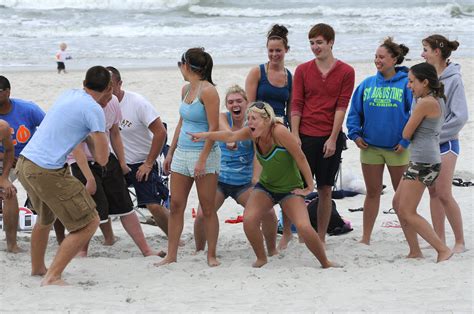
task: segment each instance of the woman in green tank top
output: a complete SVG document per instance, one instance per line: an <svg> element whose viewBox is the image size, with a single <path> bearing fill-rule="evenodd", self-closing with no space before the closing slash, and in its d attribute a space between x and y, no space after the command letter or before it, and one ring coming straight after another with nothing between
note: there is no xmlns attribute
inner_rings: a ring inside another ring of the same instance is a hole
<svg viewBox="0 0 474 314"><path fill-rule="evenodd" d="M258 161L263 166L259 181L253 190L245 207L244 216L244 231L258 259L251 266L260 267L267 263L261 226L262 218L272 209L274 204L279 203L283 211L295 225L309 250L314 254L324 268L334 267L336 265L327 259L324 246L315 230L312 228L304 200L304 196L313 191L314 184L308 163L298 143L281 121L276 118L271 106L263 102L253 102L247 110L248 125L237 131L222 131L195 133L189 133L193 141L201 141L207 139L225 142L234 142L252 139L255 145ZM277 228L277 220L272 230L264 230L266 237L272 237L276 242ZM303 177L307 187L303 187Z"/></svg>

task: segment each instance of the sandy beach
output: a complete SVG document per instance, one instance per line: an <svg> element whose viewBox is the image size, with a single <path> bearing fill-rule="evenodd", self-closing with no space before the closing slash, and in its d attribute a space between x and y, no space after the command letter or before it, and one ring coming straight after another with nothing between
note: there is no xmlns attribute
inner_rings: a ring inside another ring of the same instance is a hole
<svg viewBox="0 0 474 314"><path fill-rule="evenodd" d="M0 235L0 312L98 312L102 313L127 312L261 312L473 312L473 197L474 187L453 187L453 193L462 209L467 252L453 256L447 263L435 264L436 252L432 249L422 250L426 258L418 260L406 259L408 248L401 229L383 227L387 222L396 221L396 215L381 212L389 208L394 194L387 171L383 181L388 185L381 199L380 212L374 228L372 244L367 246L358 243L362 233L362 212L349 212L348 208L362 207L364 195L336 200L339 213L351 222L354 231L341 236L327 237L327 253L329 258L343 265L341 269L323 270L308 250L295 238L286 250L269 259L269 263L260 269L251 268L254 254L243 232L242 224L226 224L224 220L242 213L244 209L228 198L219 212L220 231L218 249L221 266L212 269L207 266L205 253L194 255L193 222L191 209L198 206L194 187L187 203L183 236L186 245L179 250L178 263L158 268L153 265L160 257L143 257L123 229L119 221L112 222L119 241L111 247L103 246L100 230L93 237L87 258L75 258L64 272L64 279L72 286L40 288L40 278L30 276L30 233L19 232L19 245L28 252L8 255L5 250L6 245L4 231ZM177 67L121 71L125 89L141 93L155 105L172 136L177 123L180 92L183 80ZM65 75L58 75L52 67L50 71L7 71L3 73L12 83L11 97L32 100L47 111L61 92L67 89L81 87L85 71L72 71ZM473 162L474 132L471 118L460 134L461 150L455 175L465 180L474 180ZM235 83L244 86L245 78L251 66L215 66L213 77L222 98L226 88ZM343 184L350 179L362 179L358 149L352 142L348 142L349 149L343 153L342 173ZM474 100L474 60L453 58L452 62L461 63L470 116L474 116L473 104ZM166 249L167 239L157 227L142 225L148 241L156 249ZM376 71L371 62L350 64L356 69L356 85ZM50 263L58 247L52 231L45 261ZM430 220L428 191L419 206L419 213ZM20 205L25 201L25 192L17 181ZM454 241L449 224L446 229L448 243L451 247ZM415 60L407 63L408 66L422 61ZM289 69L293 72L296 64L289 64Z"/></svg>

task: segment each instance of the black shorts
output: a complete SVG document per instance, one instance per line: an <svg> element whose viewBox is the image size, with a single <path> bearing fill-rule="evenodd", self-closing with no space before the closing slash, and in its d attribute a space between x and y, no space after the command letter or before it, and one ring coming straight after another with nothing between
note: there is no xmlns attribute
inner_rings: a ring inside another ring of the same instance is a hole
<svg viewBox="0 0 474 314"><path fill-rule="evenodd" d="M328 158L324 158L323 147L329 136L320 137L316 137L300 134L302 145L302 149L307 159L313 176L316 180L317 187L330 186L334 186L335 178L340 165L341 157L345 142L345 136L343 132L340 132L336 142L336 150L334 155Z"/></svg>
<svg viewBox="0 0 474 314"><path fill-rule="evenodd" d="M97 204L97 208L101 222L106 222L110 216L121 216L129 214L134 211L132 201L130 197L120 165L116 157L112 154L110 154L108 163L105 168L94 162L89 162L89 166L95 178L97 187L96 193L92 197ZM86 183L86 179L76 163L71 164L72 174L84 184Z"/></svg>
<svg viewBox="0 0 474 314"><path fill-rule="evenodd" d="M253 186L251 182L241 185L235 185L227 184L222 182L218 182L217 189L218 190L224 195L224 199L226 199L229 197L233 198L236 202L241 195Z"/></svg>
<svg viewBox="0 0 474 314"><path fill-rule="evenodd" d="M63 62L57 62L57 69L60 70L64 70L65 68L65 63Z"/></svg>

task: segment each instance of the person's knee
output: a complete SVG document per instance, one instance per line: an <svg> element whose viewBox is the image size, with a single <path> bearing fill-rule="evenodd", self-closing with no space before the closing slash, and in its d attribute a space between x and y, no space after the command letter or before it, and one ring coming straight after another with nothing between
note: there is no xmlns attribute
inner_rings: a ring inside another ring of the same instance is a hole
<svg viewBox="0 0 474 314"><path fill-rule="evenodd" d="M244 228L248 227L252 227L257 225L261 222L258 221L256 216L252 214L244 212L243 219Z"/></svg>
<svg viewBox="0 0 474 314"><path fill-rule="evenodd" d="M376 188L368 188L366 192L366 197L371 198L380 198L380 196L382 192L382 187L378 187Z"/></svg>
<svg viewBox="0 0 474 314"><path fill-rule="evenodd" d="M398 197L394 197L392 201L392 209L393 207L396 211L400 206L400 202Z"/></svg>
<svg viewBox="0 0 474 314"><path fill-rule="evenodd" d="M440 201L443 205L446 204L448 204L453 198L453 197L450 190L446 190L442 191L438 191L437 196ZM445 205L444 207L446 207Z"/></svg>
<svg viewBox="0 0 474 314"><path fill-rule="evenodd" d="M309 221L301 220L300 220L293 223L298 231L299 232L302 234L307 234L314 231L312 230L314 230Z"/></svg>
<svg viewBox="0 0 474 314"><path fill-rule="evenodd" d="M91 221L87 226L87 227L91 227L90 228L95 230L99 227L100 223L100 219L98 215L95 215L93 219Z"/></svg>
<svg viewBox="0 0 474 314"><path fill-rule="evenodd" d="M317 188L318 192L318 196L321 198L331 198L332 194L332 186L322 186Z"/></svg>
<svg viewBox="0 0 474 314"><path fill-rule="evenodd" d="M397 214L400 221L400 223L404 224L409 223L411 219L414 215L413 214L408 212L409 211L397 209Z"/></svg>

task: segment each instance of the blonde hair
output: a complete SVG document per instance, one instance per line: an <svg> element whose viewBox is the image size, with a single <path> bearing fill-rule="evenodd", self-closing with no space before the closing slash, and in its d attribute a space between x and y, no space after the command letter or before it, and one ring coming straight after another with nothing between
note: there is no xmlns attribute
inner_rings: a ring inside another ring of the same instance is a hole
<svg viewBox="0 0 474 314"><path fill-rule="evenodd" d="M59 49L65 50L67 48L67 44L63 42L61 43L60 43L59 47L61 48Z"/></svg>
<svg viewBox="0 0 474 314"><path fill-rule="evenodd" d="M230 94L234 94L235 93L239 94L244 98L246 102L248 101L247 96L243 88L241 88L238 84L234 84L236 85L233 85L226 90L225 99L225 106L227 103L227 99Z"/></svg>
<svg viewBox="0 0 474 314"><path fill-rule="evenodd" d="M276 117L276 116L273 109L268 103L260 101L255 101L257 102L252 102L249 106L247 110L247 117L250 112L257 113L264 119L269 119L272 125L276 123L280 123L283 124L283 119L280 117ZM261 108L257 108L261 106L263 107Z"/></svg>

